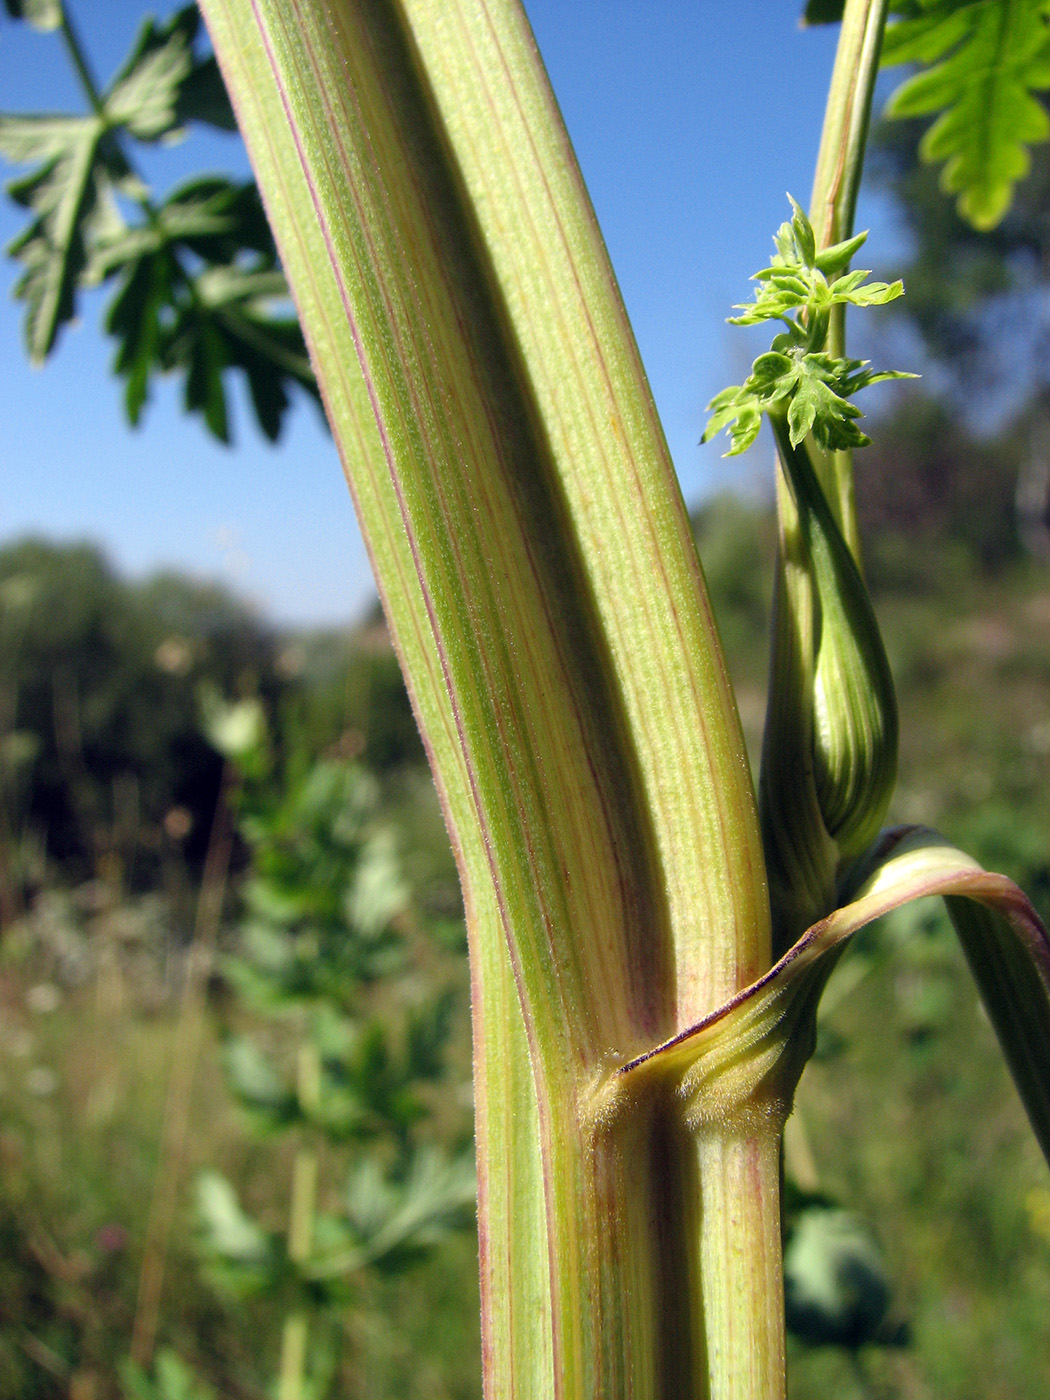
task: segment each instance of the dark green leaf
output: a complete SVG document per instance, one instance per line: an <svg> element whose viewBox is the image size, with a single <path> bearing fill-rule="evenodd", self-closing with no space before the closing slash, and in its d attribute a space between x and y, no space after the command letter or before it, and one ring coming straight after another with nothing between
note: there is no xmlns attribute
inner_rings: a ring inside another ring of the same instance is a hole
<svg viewBox="0 0 1050 1400"><path fill-rule="evenodd" d="M210 125L225 131L236 132L237 124L222 77L214 57L209 57L195 64L179 87L175 104L176 119L179 125L198 122Z"/></svg>
<svg viewBox="0 0 1050 1400"><path fill-rule="evenodd" d="M113 366L114 372L125 378L125 405L129 420L133 425L137 424L148 395L148 386L161 341L160 318L163 310L170 302L171 262L163 252L153 257L140 259L131 265L131 270L110 306L106 321L106 330L118 339L118 349Z"/></svg>
<svg viewBox="0 0 1050 1400"><path fill-rule="evenodd" d="M802 21L804 25L819 25L840 22L842 18L844 6L844 0L808 0L805 9Z"/></svg>
<svg viewBox="0 0 1050 1400"><path fill-rule="evenodd" d="M157 217L129 230L114 197L120 193L142 203L148 192L133 176L119 142L123 132L148 141L176 136L183 121L194 117L229 124L213 59L198 61L192 50L200 21L195 7L186 7L162 25L146 20L131 51L96 110L85 116L46 114L0 116L0 154L18 164L35 164L37 168L8 187L12 199L31 211L32 220L7 250L24 265L14 294L26 303L25 338L30 358L38 364L51 352L61 325L75 316L77 290L123 270L125 289L133 280L138 293L149 279L129 265L133 260L183 238L186 248L206 261L233 262L246 251L258 251L270 270L276 265L273 247L254 188L213 181L205 190L179 191ZM207 367L208 357L199 352L190 358L197 376L190 396L217 435L226 435L225 410ZM146 398L144 371L148 366L147 346L159 344L153 331L136 336L136 350L122 352L131 369L126 398L134 422ZM211 362L217 360L218 344L211 345Z"/></svg>
<svg viewBox="0 0 1050 1400"><path fill-rule="evenodd" d="M61 121L44 116L34 137L30 129L33 119L0 119L0 151L47 151L37 170L7 187L13 201L32 211L32 221L6 250L25 266L14 292L27 306L24 334L31 361L41 363L54 345L59 327L75 315L75 291L88 262L88 249L95 238L119 221L113 194L127 175L127 167L110 141L100 118L90 117Z"/></svg>
<svg viewBox="0 0 1050 1400"><path fill-rule="evenodd" d="M190 311L173 336L170 357L172 364L180 363L187 367L184 398L187 411L200 411L209 429L223 444L230 441L226 394L222 374L229 364L221 335L212 320Z"/></svg>

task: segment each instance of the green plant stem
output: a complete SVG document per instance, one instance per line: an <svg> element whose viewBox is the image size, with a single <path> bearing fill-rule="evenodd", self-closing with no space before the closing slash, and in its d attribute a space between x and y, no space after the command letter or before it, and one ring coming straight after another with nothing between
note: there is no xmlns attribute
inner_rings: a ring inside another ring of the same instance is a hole
<svg viewBox="0 0 1050 1400"><path fill-rule="evenodd" d="M281 1353L278 1381L278 1400L301 1400L306 1366L309 1320L304 1310L298 1309L286 1316L282 1330Z"/></svg>
<svg viewBox="0 0 1050 1400"><path fill-rule="evenodd" d="M879 60L889 0L846 0L827 103L811 198L810 216L819 248L848 239L852 233Z"/></svg>
<svg viewBox="0 0 1050 1400"><path fill-rule="evenodd" d="M317 1146L311 1139L301 1144L294 1157L290 1198L288 1236L288 1257L293 1266L305 1266L312 1252L320 1161ZM278 1385L278 1400L301 1400L304 1390L309 1332L309 1312L301 1302L285 1319L282 1335ZM300 1108L308 1121L316 1113L320 1100L320 1055L316 1044L309 1036L299 1047L297 1059L297 1092Z"/></svg>
<svg viewBox="0 0 1050 1400"><path fill-rule="evenodd" d="M824 452L811 437L796 450L790 443L786 422L772 422L778 446L777 485L778 546L773 607L773 645L763 751L760 803L774 912L776 953L783 954L811 923L833 908L839 850L826 829L814 776L816 730L814 691L821 633L826 621L811 581L787 464L794 457L812 469L833 524L857 568L859 592L864 593L851 452ZM818 248L848 239L851 234L888 0L846 0L815 176L810 215ZM843 355L845 337L844 306L833 306L827 342L832 354Z"/></svg>
<svg viewBox="0 0 1050 1400"><path fill-rule="evenodd" d="M146 1369L150 1364L156 1339L169 1243L189 1137L188 1129L196 1074L207 1023L206 989L221 918L234 837L231 802L236 779L230 766L225 764L212 825L196 913L193 941L187 958L184 988L174 1038L172 1063L165 1106L158 1163L149 1209L129 1353L132 1361Z"/></svg>
<svg viewBox="0 0 1050 1400"><path fill-rule="evenodd" d="M785 1394L785 1340L780 1199L780 1130L775 1121L748 1132L700 1130L695 1140L700 1196L700 1257L702 1282L717 1278L720 1286L704 1294L704 1314L711 1400L738 1400L738 1396L775 1400Z"/></svg>
<svg viewBox="0 0 1050 1400"><path fill-rule="evenodd" d="M679 490L596 224L521 7L509 0L392 0L386 4L205 0L213 41L244 130L311 348L435 770L462 876L471 942L487 1395L652 1400L727 1395L734 1381L709 1376L704 1314L709 1306L727 1317L780 1311L777 1266L751 1254L780 1250L777 1232L765 1226L748 1239L749 1269L727 1257L735 1246L716 1233L701 1252L696 1215L698 1164L673 1094L596 1097L612 1066L704 1016L770 966L769 908L746 755ZM772 1219L766 1181L716 1165L714 1190L733 1218ZM764 1374L742 1377L733 1400L770 1400ZM717 1127L731 1156L742 1125Z"/></svg>
<svg viewBox="0 0 1050 1400"><path fill-rule="evenodd" d="M96 116L104 118L104 107L102 95L89 63L86 52L74 27L65 4L61 5L61 13L60 32L69 57L80 82L85 95Z"/></svg>
<svg viewBox="0 0 1050 1400"><path fill-rule="evenodd" d="M846 0L814 177L810 215L819 248L845 240L852 235L875 84L889 0ZM857 523L851 452L841 451L826 455L817 450L810 453L835 517L858 564L861 556ZM827 347L832 356L845 356L845 305L832 307Z"/></svg>

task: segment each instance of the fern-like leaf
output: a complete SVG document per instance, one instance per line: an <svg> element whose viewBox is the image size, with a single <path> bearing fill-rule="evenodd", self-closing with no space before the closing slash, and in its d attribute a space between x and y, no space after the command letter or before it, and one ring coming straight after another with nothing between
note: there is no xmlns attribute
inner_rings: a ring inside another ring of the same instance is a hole
<svg viewBox="0 0 1050 1400"><path fill-rule="evenodd" d="M896 90L886 107L887 116L903 118L939 113L919 146L923 159L932 164L944 162L941 180L945 192L956 195L959 214L979 230L995 227L1009 210L1015 184L1027 174L1030 165L1029 146L1050 136L1050 117L1034 93L1050 87L1050 0L913 0L897 7L904 13L885 33L882 64L918 64L921 68Z"/></svg>

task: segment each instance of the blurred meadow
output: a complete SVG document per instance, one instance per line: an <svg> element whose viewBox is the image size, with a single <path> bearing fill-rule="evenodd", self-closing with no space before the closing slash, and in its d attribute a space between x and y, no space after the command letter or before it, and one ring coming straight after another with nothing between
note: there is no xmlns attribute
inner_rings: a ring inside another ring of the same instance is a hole
<svg viewBox="0 0 1050 1400"><path fill-rule="evenodd" d="M460 900L438 806L379 614L339 633L278 632L221 590L174 577L132 585L115 577L95 550L25 542L2 550L4 931L0 954L0 1230L0 1393L14 1397L265 1396L279 1373L288 1318L305 1318L312 1395L467 1397L479 1394L476 1263L471 1211L468 986ZM1037 1393L1050 1365L1050 1186L953 935L932 903L870 930L840 966L825 998L816 1055L804 1076L785 1151L796 1283L791 1395L1005 1397ZM935 823L1026 886L1050 915L1050 599L1046 565L1016 545L986 565L952 539L909 538L912 524L870 555L906 717L897 817ZM767 505L724 495L697 510L696 529L754 754L760 738L773 525ZM314 1161L312 1264L303 1278L289 1235L304 1150ZM163 1279L139 1370L127 1361L150 1292L149 1267ZM924 578L933 547L957 566Z"/></svg>
<svg viewBox="0 0 1050 1400"><path fill-rule="evenodd" d="M347 626L293 627L195 570L124 576L100 546L36 535L0 545L0 1396L7 1400L326 1400L467 1400L480 1394L466 940L456 874L425 757L378 604ZM1016 878L1050 920L1050 376L1046 371L1046 149L1001 234L979 248L938 197L907 126L879 134L873 162L876 195L898 211L909 297L881 334L925 379L883 395L857 468L867 572L897 680L902 723L901 778L891 818L935 825L986 865ZM950 928L938 907L921 905L863 933L833 976L785 1145L792 1400L1008 1400L1045 1393L1050 1361L1050 1183ZM694 525L755 768L761 745L775 533L764 444L747 493L708 493L694 506Z"/></svg>

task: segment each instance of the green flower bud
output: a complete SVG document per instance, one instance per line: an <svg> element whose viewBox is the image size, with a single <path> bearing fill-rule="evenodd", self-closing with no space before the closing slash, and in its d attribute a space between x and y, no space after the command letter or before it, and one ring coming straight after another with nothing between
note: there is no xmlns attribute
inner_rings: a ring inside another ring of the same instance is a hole
<svg viewBox="0 0 1050 1400"><path fill-rule="evenodd" d="M868 594L852 554L832 514L805 447L791 444L787 423L774 423L784 469L777 486L781 542L781 573L775 600L773 659L760 791L760 804L778 943L782 950L834 906L835 883L842 866L857 857L876 836L884 820L896 776L897 716L892 678Z"/></svg>

